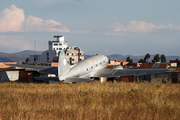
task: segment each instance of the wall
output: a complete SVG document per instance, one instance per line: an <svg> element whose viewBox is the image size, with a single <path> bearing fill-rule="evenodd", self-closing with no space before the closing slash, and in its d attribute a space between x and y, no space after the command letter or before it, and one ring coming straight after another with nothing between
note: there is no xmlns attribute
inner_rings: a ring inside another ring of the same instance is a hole
<svg viewBox="0 0 180 120"><path fill-rule="evenodd" d="M19 71L0 71L0 82L4 82L17 81L19 80Z"/></svg>
<svg viewBox="0 0 180 120"><path fill-rule="evenodd" d="M52 62L53 58L54 56L55 58L55 50L46 50L46 51L42 53L41 63L42 62ZM49 53L49 61L47 61L47 53Z"/></svg>
<svg viewBox="0 0 180 120"><path fill-rule="evenodd" d="M134 82L134 75L129 75L131 76L121 76L120 79L121 81L126 82Z"/></svg>
<svg viewBox="0 0 180 120"><path fill-rule="evenodd" d="M171 73L164 73L160 74L152 74L151 77L151 82L153 83L157 83L160 82L158 83L168 82L166 83L171 83Z"/></svg>

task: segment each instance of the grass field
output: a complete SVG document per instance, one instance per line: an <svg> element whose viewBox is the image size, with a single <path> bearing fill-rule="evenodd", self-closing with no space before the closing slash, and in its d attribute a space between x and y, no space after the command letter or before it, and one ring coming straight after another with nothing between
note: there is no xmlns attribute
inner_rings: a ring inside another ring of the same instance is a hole
<svg viewBox="0 0 180 120"><path fill-rule="evenodd" d="M50 120L54 119L61 120L120 120L152 120L152 119L156 120L160 119L165 120L180 120L180 84L163 84L141 83L105 83L101 84L97 82L90 82L88 83L66 84L53 84L13 83L0 83L0 120L32 120L41 119Z"/></svg>

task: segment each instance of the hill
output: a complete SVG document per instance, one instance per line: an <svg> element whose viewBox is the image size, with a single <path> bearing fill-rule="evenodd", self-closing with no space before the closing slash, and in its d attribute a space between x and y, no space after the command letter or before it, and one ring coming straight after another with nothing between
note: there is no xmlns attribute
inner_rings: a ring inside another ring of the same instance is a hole
<svg viewBox="0 0 180 120"><path fill-rule="evenodd" d="M34 55L36 53L36 55L38 55L42 54L43 51L38 51L34 52L36 51L30 50L26 50L24 51L19 52L15 53L12 53L12 54L0 52L0 57L6 57L12 60L17 62L21 61L25 61L26 58L30 56L28 55ZM134 62L138 62L142 57L143 59L145 55L139 56L127 55L115 54L111 54L113 55L108 55L106 56L110 59L116 59L120 61L126 61L126 59L128 56L132 59L133 59ZM168 61L178 59L180 60L180 56L166 56L166 60ZM90 55L84 54L84 58L87 59L87 58L92 56L94 55ZM156 55L151 55L153 54L149 55L152 56L147 60L151 61L154 57Z"/></svg>
<svg viewBox="0 0 180 120"><path fill-rule="evenodd" d="M25 61L26 58L30 56L26 55L22 55L16 54L0 54L0 57L5 57L13 61L17 62L21 61Z"/></svg>
<svg viewBox="0 0 180 120"><path fill-rule="evenodd" d="M43 51L37 51L29 50L25 50L20 52L15 53L11 53L14 54L27 55L36 55L34 54L38 55L42 54Z"/></svg>

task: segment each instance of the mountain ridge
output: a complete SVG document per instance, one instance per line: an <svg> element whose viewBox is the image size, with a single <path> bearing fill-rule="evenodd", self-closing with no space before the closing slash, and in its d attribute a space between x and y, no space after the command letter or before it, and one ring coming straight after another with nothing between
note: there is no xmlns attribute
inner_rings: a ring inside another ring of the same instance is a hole
<svg viewBox="0 0 180 120"><path fill-rule="evenodd" d="M16 53L8 53L0 52L0 57L6 57L16 62L22 61L26 61L24 60L30 56L28 55L34 55L34 54L38 55L42 54L43 51L36 51L36 52L32 50L23 50L25 51L21 51ZM144 59L145 55L140 55L136 56L132 55L128 55L114 54L110 54L112 55L108 55L106 56L110 59L117 59L119 61L126 61L126 59L128 56L132 59L133 59L134 62L136 62L141 59ZM166 60L168 61L178 59L180 60L180 56L166 56ZM87 58L92 56L94 55L90 55L84 54L84 58L87 59ZM150 61L154 58L155 55L151 55L153 54L149 55L152 56L147 60Z"/></svg>

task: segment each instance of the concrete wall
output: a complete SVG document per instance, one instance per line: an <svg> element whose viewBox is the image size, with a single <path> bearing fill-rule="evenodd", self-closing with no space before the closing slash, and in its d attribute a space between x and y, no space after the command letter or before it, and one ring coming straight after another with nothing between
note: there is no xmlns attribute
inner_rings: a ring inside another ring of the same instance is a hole
<svg viewBox="0 0 180 120"><path fill-rule="evenodd" d="M19 71L0 71L0 82L4 82L17 81L19 80Z"/></svg>
<svg viewBox="0 0 180 120"><path fill-rule="evenodd" d="M29 63L40 63L42 60L42 55L29 55L29 61L30 59Z"/></svg>
<svg viewBox="0 0 180 120"><path fill-rule="evenodd" d="M48 50L42 53L41 63L42 62L52 62L54 56L55 58L56 54L56 51L54 50ZM49 60L47 60L47 58L48 56ZM47 56L47 52L49 55Z"/></svg>
<svg viewBox="0 0 180 120"><path fill-rule="evenodd" d="M178 83L176 82L180 81L180 73L163 73L161 74L155 74L151 75L151 82L154 82L152 83L156 82L160 82L163 83L161 82L170 83Z"/></svg>

